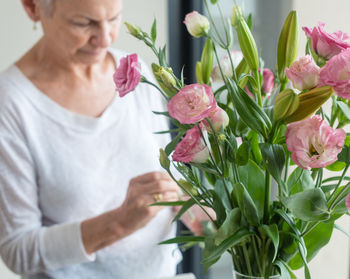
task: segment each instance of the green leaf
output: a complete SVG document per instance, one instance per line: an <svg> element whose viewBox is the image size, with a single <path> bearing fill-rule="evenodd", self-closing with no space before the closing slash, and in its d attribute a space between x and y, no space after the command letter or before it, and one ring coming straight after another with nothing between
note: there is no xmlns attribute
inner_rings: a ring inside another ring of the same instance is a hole
<svg viewBox="0 0 350 279"><path fill-rule="evenodd" d="M253 235L253 233L245 229L241 229L226 239L218 246L213 250L211 254L204 258L203 257L202 263L204 264L216 259L222 255L226 250L238 244L246 238L251 235Z"/></svg>
<svg viewBox="0 0 350 279"><path fill-rule="evenodd" d="M319 223L314 229L304 236L304 240L307 251L307 262L309 262L315 257L322 247L328 244L332 234L333 230L334 223ZM303 266L303 261L298 253L295 257L290 260L289 265L292 269L296 270Z"/></svg>
<svg viewBox="0 0 350 279"><path fill-rule="evenodd" d="M248 164L245 166L238 167L238 171L241 182L245 185L248 192L254 202L258 212L260 221L263 217L264 202L265 190L265 176L263 172L256 163L251 160L249 160Z"/></svg>
<svg viewBox="0 0 350 279"><path fill-rule="evenodd" d="M276 144L262 143L261 142L260 147L262 154L264 164L269 173L270 173L279 184L281 184L281 174L284 166L285 160L285 155L284 150L282 145Z"/></svg>
<svg viewBox="0 0 350 279"><path fill-rule="evenodd" d="M226 187L222 179L219 180L217 180L215 185L214 190L217 194L226 210L230 211L232 208L227 192L230 194L232 191L232 184L228 182L226 182ZM227 187L228 189L225 188Z"/></svg>
<svg viewBox="0 0 350 279"><path fill-rule="evenodd" d="M170 117L169 112L168 111L164 112L151 111L155 114L158 115L163 115L169 117Z"/></svg>
<svg viewBox="0 0 350 279"><path fill-rule="evenodd" d="M262 162L262 157L261 152L259 146L259 138L257 133L251 130L248 135L248 139L250 140L250 145L252 152L254 160L257 164L260 164L261 160Z"/></svg>
<svg viewBox="0 0 350 279"><path fill-rule="evenodd" d="M327 201L324 192L319 188L311 189L300 192L284 199L283 201L284 205L288 208L295 217L300 219L304 221L317 221L328 220L329 216Z"/></svg>
<svg viewBox="0 0 350 279"><path fill-rule="evenodd" d="M275 265L277 265L279 267L281 275L281 279L297 279L297 278L290 268L287 263L281 260L277 260L275 263Z"/></svg>
<svg viewBox="0 0 350 279"><path fill-rule="evenodd" d="M172 133L179 132L179 130L177 127L176 129L172 129L164 131L155 132L152 134L161 134Z"/></svg>
<svg viewBox="0 0 350 279"><path fill-rule="evenodd" d="M216 248L217 247L214 242L214 238L212 237L206 237L205 241L205 245L203 250L203 254L202 257L205 258L209 257ZM212 259L212 260L205 263L203 263L204 271L207 272L210 266L217 262L220 259L221 255L220 255L215 258Z"/></svg>
<svg viewBox="0 0 350 279"><path fill-rule="evenodd" d="M345 162L335 161L337 162L335 162L330 165L326 166L326 169L331 171L335 171L337 172L343 170L345 168L346 164Z"/></svg>
<svg viewBox="0 0 350 279"><path fill-rule="evenodd" d="M310 274L306 258L307 252L305 243L303 238L293 219L289 214L285 212L280 209L275 209L275 212L282 217L289 226L293 231L296 234L291 234L298 242L298 246L299 254L301 257L304 264L304 269L305 279L310 279Z"/></svg>
<svg viewBox="0 0 350 279"><path fill-rule="evenodd" d="M248 163L250 152L250 147L249 142L245 141L239 147L236 153L236 163L240 166L246 165Z"/></svg>
<svg viewBox="0 0 350 279"><path fill-rule="evenodd" d="M204 242L205 238L204 236L181 236L177 237L163 241L157 244L163 245L166 244L175 244L191 242Z"/></svg>
<svg viewBox="0 0 350 279"><path fill-rule="evenodd" d="M338 156L338 160L339 162L343 162L347 165L349 165L350 163L350 147L346 145L345 144L342 150L339 154Z"/></svg>
<svg viewBox="0 0 350 279"><path fill-rule="evenodd" d="M272 261L272 262L276 259L278 251L279 245L279 233L278 226L275 224L271 224L273 225L263 225L260 227L272 241L272 242L274 246L274 255Z"/></svg>
<svg viewBox="0 0 350 279"><path fill-rule="evenodd" d="M209 1L213 4L215 4L219 1L217 0L211 0Z"/></svg>
<svg viewBox="0 0 350 279"><path fill-rule="evenodd" d="M226 219L214 235L214 240L216 245L218 245L224 240L237 231L240 227L241 217L241 213L239 209L240 208L235 208L229 212L226 217Z"/></svg>
<svg viewBox="0 0 350 279"><path fill-rule="evenodd" d="M180 210L173 219L173 222L176 221L181 218L182 215L190 208L195 204L196 204L195 200L192 198L190 199L186 201L185 201Z"/></svg>
<svg viewBox="0 0 350 279"><path fill-rule="evenodd" d="M302 168L298 167L292 172L287 181L287 184L289 191L290 194L295 194L302 191L315 188L314 182L310 173L310 172Z"/></svg>
<svg viewBox="0 0 350 279"><path fill-rule="evenodd" d="M233 192L237 200L239 208L240 208L242 213L245 217L246 218L248 223L253 226L258 226L259 224L259 215L257 209L253 200L248 192L242 183L236 183L233 188Z"/></svg>
<svg viewBox="0 0 350 279"><path fill-rule="evenodd" d="M349 120L350 120L350 109L348 105L341 101L336 101L337 106L338 106L343 113L345 117Z"/></svg>
<svg viewBox="0 0 350 279"><path fill-rule="evenodd" d="M156 41L157 33L156 19L154 19L151 29L150 36L151 34L151 39L153 42L154 43Z"/></svg>
<svg viewBox="0 0 350 279"><path fill-rule="evenodd" d="M237 85L232 79L228 78L228 91L236 109L240 117L248 127L266 137L272 126L271 122L267 115L257 103L251 99L245 91L239 87Z"/></svg>
<svg viewBox="0 0 350 279"><path fill-rule="evenodd" d="M159 202L151 204L150 206L183 206L185 203L185 201L175 201L173 202Z"/></svg>

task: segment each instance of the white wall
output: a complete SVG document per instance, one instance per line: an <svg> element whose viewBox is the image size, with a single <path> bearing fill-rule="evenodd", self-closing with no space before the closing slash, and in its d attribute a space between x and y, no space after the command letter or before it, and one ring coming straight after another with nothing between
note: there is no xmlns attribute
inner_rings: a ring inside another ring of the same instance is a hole
<svg viewBox="0 0 350 279"><path fill-rule="evenodd" d="M37 30L33 31L33 25L26 16L22 8L19 0L0 0L0 71L2 71L19 58L40 38L41 34L40 25ZM158 29L158 43L163 46L167 39L167 0L149 0L145 1L137 0L128 0L124 2L123 20L133 23L142 27L145 31L149 31L154 17L157 17ZM123 49L130 52L137 52L149 64L155 60L154 57L147 47L127 33L125 26L123 25L118 39L115 44L115 47ZM19 277L10 272L3 264L0 259L0 279L14 279Z"/></svg>
<svg viewBox="0 0 350 279"><path fill-rule="evenodd" d="M40 37L42 33L39 25L37 30L33 30L33 23L27 17L20 4L20 0L0 0L0 71L4 69L16 60L20 58ZM123 21L127 21L139 26L148 32L155 17L157 18L158 30L158 44L163 46L167 39L167 0L149 0L145 1L137 0L128 0L124 2L123 17ZM155 60L150 50L144 46L142 42L137 40L127 33L127 28L123 25L121 29L120 35L114 46L130 52L136 52L140 54L145 61L149 64Z"/></svg>

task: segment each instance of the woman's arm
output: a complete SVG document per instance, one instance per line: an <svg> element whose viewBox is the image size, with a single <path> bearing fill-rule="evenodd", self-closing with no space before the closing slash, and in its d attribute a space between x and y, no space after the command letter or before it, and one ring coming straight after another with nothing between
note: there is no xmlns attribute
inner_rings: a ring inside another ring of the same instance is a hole
<svg viewBox="0 0 350 279"><path fill-rule="evenodd" d="M121 207L90 219L83 221L81 225L82 233L82 238L85 249L88 254L95 252L129 235L148 224L163 207L157 206L148 206L156 201L153 195L160 195L163 201L173 201L178 200L178 187L174 181L165 172L152 172L133 178L130 182L127 195L125 200Z"/></svg>

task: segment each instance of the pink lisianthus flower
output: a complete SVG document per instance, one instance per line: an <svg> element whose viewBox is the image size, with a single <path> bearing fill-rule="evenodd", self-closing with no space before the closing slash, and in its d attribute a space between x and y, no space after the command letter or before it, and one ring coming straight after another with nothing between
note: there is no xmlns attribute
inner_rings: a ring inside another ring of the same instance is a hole
<svg viewBox="0 0 350 279"><path fill-rule="evenodd" d="M119 92L119 97L123 97L130 92L133 91L140 81L141 79L141 75L140 71L141 69L140 64L138 60L137 54L132 54L125 57L120 60L120 64L113 76L117 91Z"/></svg>
<svg viewBox="0 0 350 279"><path fill-rule="evenodd" d="M339 153L340 153L345 142L346 132L342 129L337 129L335 130L324 120L318 115L312 117L298 122L296 122L289 124L286 133L286 140L287 148L292 154L292 160L299 166L307 170L311 168L321 168L331 164L336 161Z"/></svg>
<svg viewBox="0 0 350 279"><path fill-rule="evenodd" d="M219 65L217 65L213 68L211 76L214 83L215 82L221 82L223 81L219 66L220 64L222 72L225 77L229 77L231 78L233 77L233 73L232 68L230 57L227 55L220 60ZM234 67L237 67L242 59L243 59L243 55L241 51L233 50L230 53L232 61Z"/></svg>
<svg viewBox="0 0 350 279"><path fill-rule="evenodd" d="M176 119L182 124L193 124L206 118L215 109L217 105L215 100L214 95L210 87L206 85L196 84L192 84L184 87L169 101L168 106L168 110L171 117Z"/></svg>
<svg viewBox="0 0 350 279"><path fill-rule="evenodd" d="M290 67L285 70L287 77L292 81L293 87L301 91L315 87L318 83L320 71L320 68L316 64L310 55L307 55L300 58L293 63Z"/></svg>
<svg viewBox="0 0 350 279"><path fill-rule="evenodd" d="M262 88L263 92L267 94L272 92L274 87L274 76L273 72L269 69L268 68L264 68L263 71L263 77Z"/></svg>
<svg viewBox="0 0 350 279"><path fill-rule="evenodd" d="M183 162L187 163L191 162L196 163L204 163L208 159L209 155L209 151L202 136L198 126L195 126L189 130L188 130L184 138L178 143L172 156L173 160L179 162ZM206 138L207 134L206 130L202 130L203 136Z"/></svg>
<svg viewBox="0 0 350 279"><path fill-rule="evenodd" d="M225 110L224 110L218 106L217 106L215 110L211 112L209 116L208 117L212 125L215 132L219 132L226 127L229 123L229 118ZM202 122L205 126L208 132L211 132L212 130L210 125L206 119L205 118Z"/></svg>
<svg viewBox="0 0 350 279"><path fill-rule="evenodd" d="M329 60L323 68L322 66L320 73L319 86L328 85L332 86L336 94L341 97L345 99L350 99L350 49L342 52Z"/></svg>
<svg viewBox="0 0 350 279"><path fill-rule="evenodd" d="M328 60L329 59L338 54L342 51L346 49L350 48L350 44L345 41L350 38L348 34L344 33L341 31L337 31L331 34L327 33L324 29L325 23L319 22L317 27L315 27L312 29L305 27L302 28L304 31L307 37L311 38L311 45L314 51L320 56Z"/></svg>

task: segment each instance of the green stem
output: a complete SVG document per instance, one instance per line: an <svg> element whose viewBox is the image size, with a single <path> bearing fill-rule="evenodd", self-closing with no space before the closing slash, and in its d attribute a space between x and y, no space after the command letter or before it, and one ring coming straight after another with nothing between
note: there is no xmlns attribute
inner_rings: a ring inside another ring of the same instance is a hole
<svg viewBox="0 0 350 279"><path fill-rule="evenodd" d="M332 208L333 205L335 201L334 199L333 202L332 200L336 193L337 188L338 189L342 182L347 172L347 169L348 171L350 165L348 163L344 169L342 174L334 190L329 199L329 201L332 201L331 204L330 204L329 208Z"/></svg>
<svg viewBox="0 0 350 279"><path fill-rule="evenodd" d="M166 95L164 93L158 86L153 83L149 81L144 77L142 77L142 82L147 84L151 85L157 89L167 101L168 103L169 101L169 97Z"/></svg>
<svg viewBox="0 0 350 279"><path fill-rule="evenodd" d="M288 181L287 180L289 168L290 155L288 151L287 153L286 158L285 170L284 175L284 182Z"/></svg>
<svg viewBox="0 0 350 279"><path fill-rule="evenodd" d="M214 226L214 227L218 228L217 227L215 222L210 215L204 208L201 204L201 202L192 194L183 187L181 185L173 175L170 171L171 170L167 170L169 175L187 195L194 199L194 200L196 203L203 211L209 218Z"/></svg>
<svg viewBox="0 0 350 279"><path fill-rule="evenodd" d="M256 235L251 237L252 241L253 248L256 262L259 270L259 272L262 276L263 272L261 265L260 258L259 256L256 242L255 237L257 237Z"/></svg>
<svg viewBox="0 0 350 279"><path fill-rule="evenodd" d="M281 82L280 88L280 92L281 92L286 88L287 82Z"/></svg>
<svg viewBox="0 0 350 279"><path fill-rule="evenodd" d="M267 224L269 218L270 212L270 203L271 185L271 177L268 171L266 169L265 176L265 190L264 205L263 223Z"/></svg>
<svg viewBox="0 0 350 279"><path fill-rule="evenodd" d="M304 237L306 235L319 224L319 221L317 221L315 222L302 233L301 236Z"/></svg>
<svg viewBox="0 0 350 279"><path fill-rule="evenodd" d="M248 251L245 243L242 244L242 245L244 257L245 258L246 266L248 271L248 275L250 276L254 275L252 273L251 265L250 263Z"/></svg>
<svg viewBox="0 0 350 279"><path fill-rule="evenodd" d="M235 82L237 83L237 77L235 69L232 58L230 50L227 48L226 51L227 51L230 62L233 75L234 76L232 76Z"/></svg>
<svg viewBox="0 0 350 279"><path fill-rule="evenodd" d="M257 95L257 100L260 107L262 107L262 103L261 88L260 74L258 70L255 70L254 73L254 75L256 83L256 88L257 86L255 93L256 97Z"/></svg>
<svg viewBox="0 0 350 279"><path fill-rule="evenodd" d="M342 198L343 193L347 191L349 186L350 186L350 183L348 183L348 184L344 186L344 187L335 198L333 202L332 202L330 206L330 210L334 209L342 199L343 197Z"/></svg>

